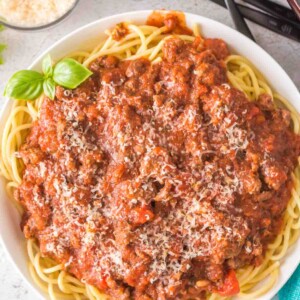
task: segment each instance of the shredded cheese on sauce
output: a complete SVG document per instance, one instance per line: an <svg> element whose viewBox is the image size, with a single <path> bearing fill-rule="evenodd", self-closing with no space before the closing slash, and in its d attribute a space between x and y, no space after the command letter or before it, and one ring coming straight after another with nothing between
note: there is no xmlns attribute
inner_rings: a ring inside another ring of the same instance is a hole
<svg viewBox="0 0 300 300"><path fill-rule="evenodd" d="M128 78L124 75L123 68L130 69L123 61L118 68L103 68L102 63L109 61L109 57L103 58L95 75L78 88L72 91L58 87L56 102L45 98L38 123L38 132L33 130L23 150L18 154L28 162L20 189L20 196L30 214L30 219L25 219L24 230L26 234L37 235L43 255L53 257L82 281L96 285L101 290L105 288L94 280L113 282L115 291L128 285L134 287L135 300L141 298L141 283L166 298L175 299L181 297L174 287L180 287L184 290L196 285L197 280L208 280L210 289L222 283L228 266L233 269L241 263L249 263L244 255L253 260L260 259L265 243L262 230L269 221L269 211L260 200L267 195L261 191L263 176L268 189L267 193L279 200L281 194L270 190L286 180L286 174L271 160L277 148L269 153L268 158L263 154L265 145L271 147L266 125L277 126L273 119L260 118L259 127L252 114L260 113L263 118L263 111L238 91L228 84L212 84L212 88L199 100L192 97L190 82L212 80L216 77L204 66L201 75L184 68L195 51L182 52L178 51L180 67L163 61L157 70L144 66L143 74ZM148 83L154 77L151 92L147 91ZM164 88L163 93L154 94L155 88ZM186 72L189 84L179 75ZM289 134L284 126L278 131ZM136 92L130 89L136 81ZM279 206L274 216L281 214ZM141 72L140 65L134 71ZM188 286L183 282L189 278ZM216 83L226 82L225 78Z"/></svg>

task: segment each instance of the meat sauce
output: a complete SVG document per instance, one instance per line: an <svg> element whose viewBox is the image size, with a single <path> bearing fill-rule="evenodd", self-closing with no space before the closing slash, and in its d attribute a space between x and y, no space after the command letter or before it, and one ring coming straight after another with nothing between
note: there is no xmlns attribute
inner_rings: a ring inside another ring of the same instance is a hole
<svg viewBox="0 0 300 300"><path fill-rule="evenodd" d="M289 111L275 108L269 95L261 95L257 102L250 102L243 94L228 83L224 59L229 53L223 40L197 38L192 44L176 38L170 38L164 44L162 61L152 65L145 57L131 61L120 61L114 56L101 57L91 64L92 76L74 91L57 87L55 100L45 99L41 108L40 117L34 124L20 153L25 165L22 183L15 194L25 209L21 226L26 238L36 238L43 255L63 264L65 270L108 294L113 299L182 299L205 298L206 292L217 292L227 297L239 291L234 270L248 264L259 265L262 261L267 246L281 230L282 218L291 194L292 183L291 174L296 165L300 149L300 138L291 131Z"/></svg>
<svg viewBox="0 0 300 300"><path fill-rule="evenodd" d="M161 27L166 26L168 30L165 32L170 32L176 34L183 34L190 35L192 34L192 30L186 26L186 22L184 13L177 11L167 11L161 10L159 11L155 11L148 17L147 21L147 25L158 27Z"/></svg>

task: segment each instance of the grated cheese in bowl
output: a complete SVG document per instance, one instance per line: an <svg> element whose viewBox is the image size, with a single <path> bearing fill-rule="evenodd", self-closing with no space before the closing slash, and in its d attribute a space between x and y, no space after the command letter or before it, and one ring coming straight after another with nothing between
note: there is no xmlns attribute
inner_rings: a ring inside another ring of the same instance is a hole
<svg viewBox="0 0 300 300"><path fill-rule="evenodd" d="M43 26L54 22L62 17L74 7L77 1L75 0L0 0L0 18L8 25L26 28L31 28Z"/></svg>

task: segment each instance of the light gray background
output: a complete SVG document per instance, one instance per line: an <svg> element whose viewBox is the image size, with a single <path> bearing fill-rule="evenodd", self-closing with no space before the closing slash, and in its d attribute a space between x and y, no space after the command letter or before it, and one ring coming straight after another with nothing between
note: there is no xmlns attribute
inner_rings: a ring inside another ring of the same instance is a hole
<svg viewBox="0 0 300 300"><path fill-rule="evenodd" d="M147 9L157 9L161 8L172 9L176 9L205 16L214 19L232 27L232 22L226 10L208 0L180 0L176 1L166 0L162 1L156 0L81 0L78 6L68 18L61 23L52 28L37 32L27 32L15 31L8 29L0 33L0 43L4 43L8 45L8 49L4 53L5 64L0 66L0 86L4 84L13 73L17 70L24 69L41 53L59 39L77 28L90 22L106 16L129 11ZM257 42L269 53L273 56L286 71L295 83L298 88L300 87L300 44L276 34L252 23L249 23ZM36 296L22 279L6 257L0 244L0 300L12 300L16 299L25 300L35 300ZM0 108L2 107L4 98L0 95Z"/></svg>

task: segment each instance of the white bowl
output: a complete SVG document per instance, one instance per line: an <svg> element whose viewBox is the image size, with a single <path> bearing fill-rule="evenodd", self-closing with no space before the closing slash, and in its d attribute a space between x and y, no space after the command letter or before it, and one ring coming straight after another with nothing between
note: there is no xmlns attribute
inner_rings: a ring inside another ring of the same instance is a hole
<svg viewBox="0 0 300 300"><path fill-rule="evenodd" d="M213 20L197 15L185 13L188 26L191 26L196 23L201 25L201 30L205 37L216 37L224 39L233 51L246 57L261 71L271 84L274 89L290 101L299 113L300 109L300 95L295 85L278 63L266 52L258 45L240 33L233 29ZM122 21L132 21L138 24L144 24L151 11L135 11L104 18L82 27L64 37L47 50L41 55L30 65L29 69L40 69L42 58L49 52L52 58L58 59L72 51L82 49L89 49L97 44L101 38L104 38L104 30L112 27L116 24ZM47 298L36 286L31 279L28 269L28 260L25 248L25 240L19 226L20 222L20 217L14 207L11 203L8 196L5 191L5 181L1 177L0 196L0 237L8 255L16 268L27 282L35 291L38 297ZM279 279L275 286L267 293L263 296L255 300L269 300L274 296L290 277L300 262L300 238L295 245L291 248L281 265ZM9 112L13 101L7 99L0 118L0 128L3 128L7 115Z"/></svg>

